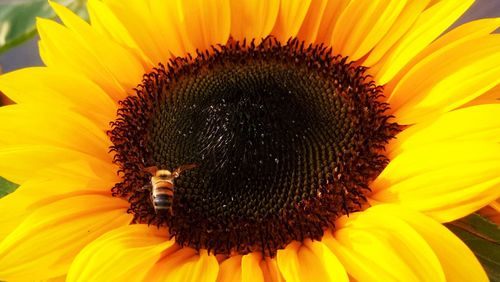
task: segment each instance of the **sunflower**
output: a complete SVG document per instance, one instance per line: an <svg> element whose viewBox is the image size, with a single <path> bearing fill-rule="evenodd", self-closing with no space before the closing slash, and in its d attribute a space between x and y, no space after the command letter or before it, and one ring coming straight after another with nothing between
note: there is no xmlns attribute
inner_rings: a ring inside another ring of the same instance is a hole
<svg viewBox="0 0 500 282"><path fill-rule="evenodd" d="M500 37L491 33L499 27L500 19L480 19L441 34L470 7L474 1L372 1L340 0L238 1L88 0L89 24L59 4L51 3L62 23L39 18L40 54L47 67L26 68L0 76L0 90L17 104L0 107L0 174L21 186L0 201L0 280L135 281L394 281L488 280L472 252L442 224L472 213L500 197L499 93L500 69Z"/></svg>

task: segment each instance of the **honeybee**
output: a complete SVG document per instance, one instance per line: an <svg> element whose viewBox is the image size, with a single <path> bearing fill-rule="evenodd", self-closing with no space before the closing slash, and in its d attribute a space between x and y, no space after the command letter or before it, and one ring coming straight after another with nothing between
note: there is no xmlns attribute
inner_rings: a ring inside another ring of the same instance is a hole
<svg viewBox="0 0 500 282"><path fill-rule="evenodd" d="M179 177L182 172L189 170L197 166L194 164L187 165L183 165L177 168L172 172L168 170L164 169L159 169L155 166L146 168L146 171L152 175L150 184L143 186L142 190L149 190L151 194L150 193L152 203L156 213L163 210L168 210L171 214L172 210L172 206L175 189L174 188L174 180Z"/></svg>

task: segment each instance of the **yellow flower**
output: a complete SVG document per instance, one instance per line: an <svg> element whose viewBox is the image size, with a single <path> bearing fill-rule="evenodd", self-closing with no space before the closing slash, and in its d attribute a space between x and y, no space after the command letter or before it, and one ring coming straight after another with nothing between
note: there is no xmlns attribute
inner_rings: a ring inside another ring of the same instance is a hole
<svg viewBox="0 0 500 282"><path fill-rule="evenodd" d="M75 281L361 281L426 280L486 281L487 277L471 251L441 223L453 221L485 206L500 196L499 94L500 68L500 36L491 33L499 27L500 19L484 19L471 22L439 36L472 5L473 1L435 1L293 0L285 1L195 0L149 1L89 0L90 25L58 4L52 3L63 24L39 18L40 54L47 67L26 68L0 76L0 90L17 103L0 108L0 174L21 186L0 201L0 281L62 280ZM179 172L173 196L152 197L148 182L157 170L170 170L191 163L197 167Z"/></svg>

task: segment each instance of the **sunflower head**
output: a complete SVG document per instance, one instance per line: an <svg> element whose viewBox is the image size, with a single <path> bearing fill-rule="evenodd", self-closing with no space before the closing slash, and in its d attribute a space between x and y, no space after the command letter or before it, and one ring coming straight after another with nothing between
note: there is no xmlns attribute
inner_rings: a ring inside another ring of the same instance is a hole
<svg viewBox="0 0 500 282"><path fill-rule="evenodd" d="M301 241L307 238L320 240L325 229L331 227L338 216L360 210L366 201L365 192L369 190L368 185L384 168L388 160L383 154L384 147L399 129L387 114L388 104L383 102L383 88L375 84L365 72L366 68L356 65L322 45L305 44L297 39L290 39L284 44L269 36L257 45L254 40L241 42L230 39L228 43L191 56L173 58L166 66L161 65L145 77L136 94L121 101L117 119L109 132L116 163L120 165L124 179L113 188L114 195L128 199L136 222L167 226L171 235L180 244L226 254L259 251L271 256L293 240ZM171 212L155 213L148 192L140 189L151 180L145 168L153 166L171 169L194 162L198 167L176 178Z"/></svg>
<svg viewBox="0 0 500 282"><path fill-rule="evenodd" d="M51 3L63 23L39 19L40 51L46 67L20 70L0 77L0 90L17 103L0 109L0 133L12 132L0 140L0 175L21 184L20 189L0 200L0 281L64 278L70 281L341 281L408 280L413 281L486 280L486 275L470 250L441 224L460 218L498 198L500 156L498 106L498 89L500 40L490 33L499 27L499 19L479 20L441 35L474 1L288 0L274 1L202 0L148 1L89 0L89 24L58 4Z"/></svg>

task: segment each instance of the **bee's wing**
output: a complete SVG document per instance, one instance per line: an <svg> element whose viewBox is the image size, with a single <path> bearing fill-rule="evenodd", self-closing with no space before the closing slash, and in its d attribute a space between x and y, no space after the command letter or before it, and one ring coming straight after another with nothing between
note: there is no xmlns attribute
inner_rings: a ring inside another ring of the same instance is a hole
<svg viewBox="0 0 500 282"><path fill-rule="evenodd" d="M188 164L186 165L181 165L180 167L176 168L173 174L176 178L177 177L184 171L192 169L198 166L195 164Z"/></svg>
<svg viewBox="0 0 500 282"><path fill-rule="evenodd" d="M144 169L144 170L150 174L154 176L158 170L159 169L155 166L151 166Z"/></svg>

